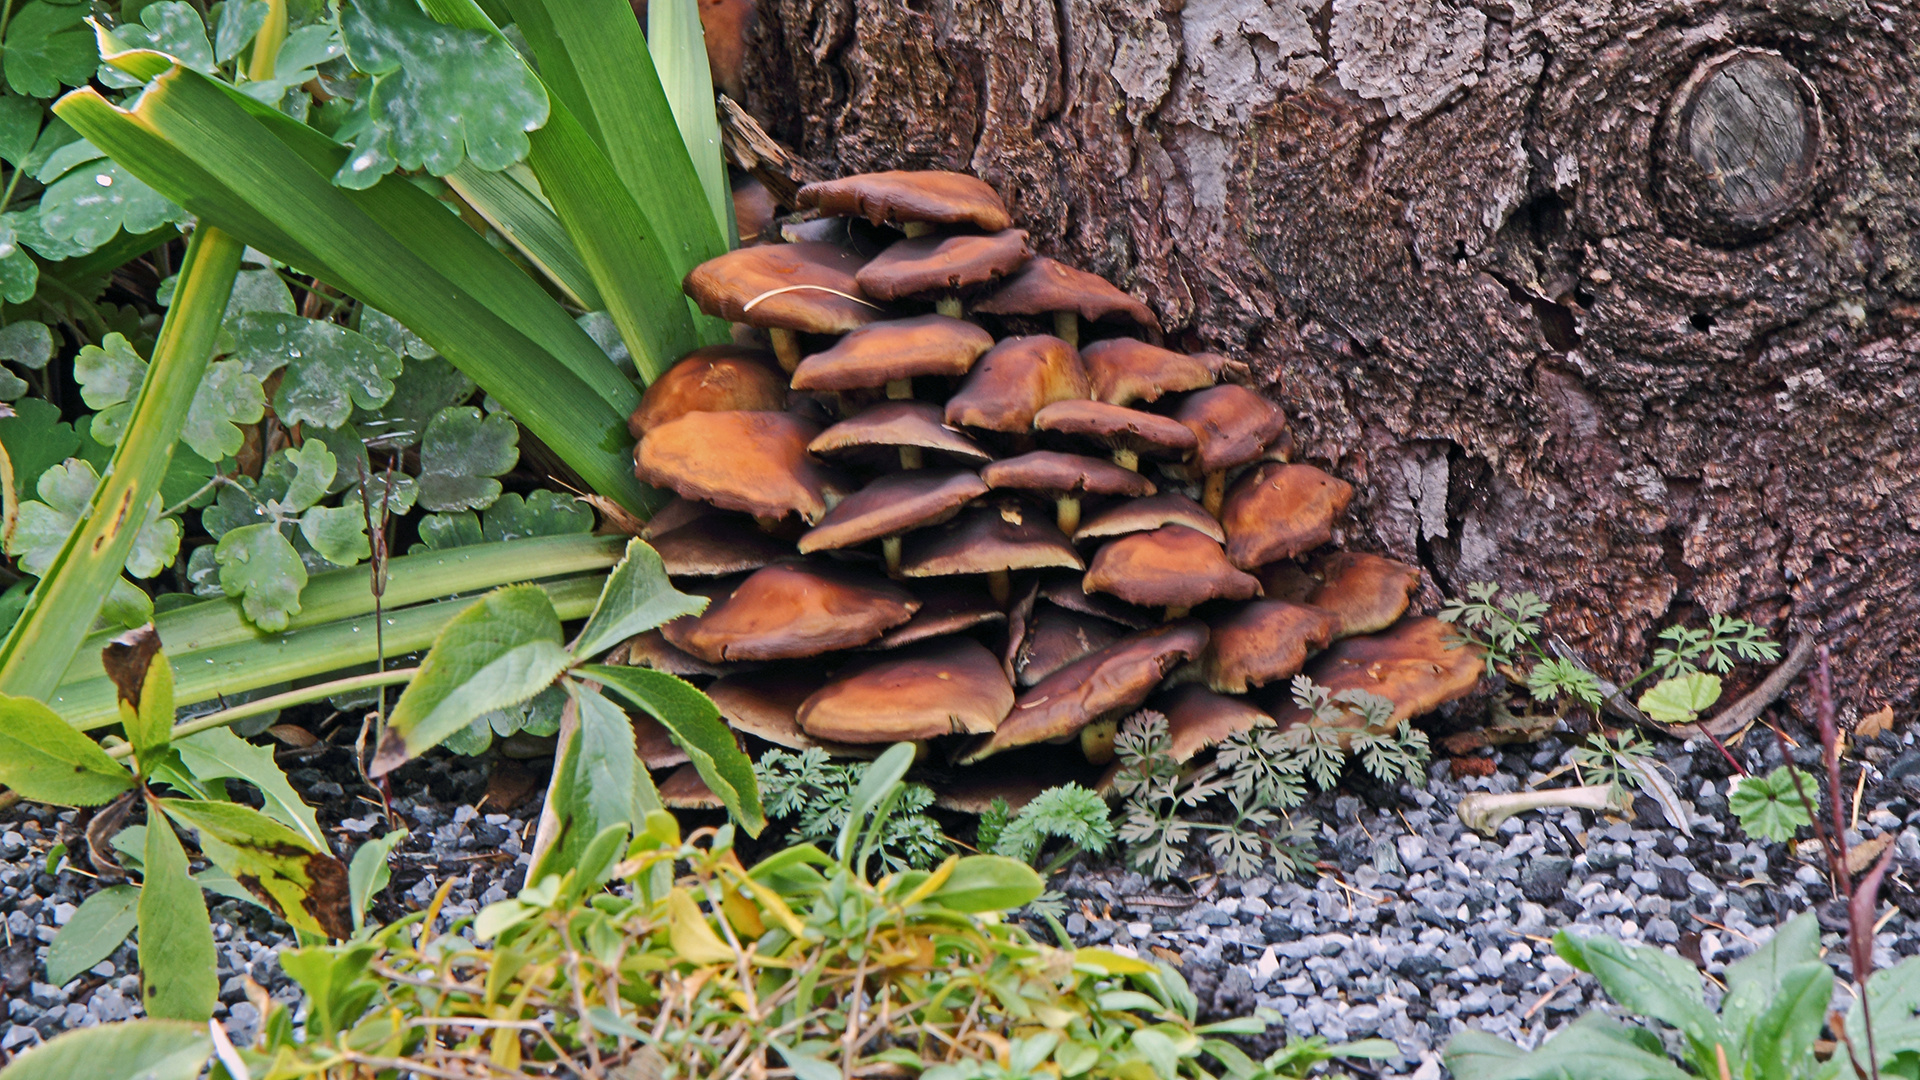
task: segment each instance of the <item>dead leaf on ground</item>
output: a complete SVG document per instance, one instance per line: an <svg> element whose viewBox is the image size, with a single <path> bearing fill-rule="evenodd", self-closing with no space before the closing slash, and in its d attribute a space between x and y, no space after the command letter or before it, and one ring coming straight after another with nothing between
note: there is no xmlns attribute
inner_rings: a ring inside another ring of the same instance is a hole
<svg viewBox="0 0 1920 1080"><path fill-rule="evenodd" d="M1895 836L1891 833L1884 833L1880 836L1865 840L1848 848L1846 863L1848 873L1852 875L1861 874L1875 862L1888 846L1894 842Z"/></svg>
<svg viewBox="0 0 1920 1080"><path fill-rule="evenodd" d="M1496 771L1497 763L1496 759L1489 757L1454 757L1450 759L1451 774L1454 779L1460 779L1468 777L1484 777L1492 775Z"/></svg>
<svg viewBox="0 0 1920 1080"><path fill-rule="evenodd" d="M542 770L520 761L502 758L494 762L488 776L485 804L500 812L508 812L519 806L534 794L543 790L547 779Z"/></svg>
<svg viewBox="0 0 1920 1080"><path fill-rule="evenodd" d="M277 724L268 728L267 733L283 744L296 749L304 749L316 745L319 741L317 737L303 727L291 724Z"/></svg>
<svg viewBox="0 0 1920 1080"><path fill-rule="evenodd" d="M1857 739L1864 740L1872 739L1893 728L1894 716L1891 706L1884 706L1878 710L1863 717L1855 724L1854 733Z"/></svg>

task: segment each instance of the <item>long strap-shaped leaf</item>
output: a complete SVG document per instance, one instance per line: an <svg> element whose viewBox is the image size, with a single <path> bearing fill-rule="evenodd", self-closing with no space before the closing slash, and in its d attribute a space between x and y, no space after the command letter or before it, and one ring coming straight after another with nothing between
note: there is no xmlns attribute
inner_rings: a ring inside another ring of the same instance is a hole
<svg viewBox="0 0 1920 1080"><path fill-rule="evenodd" d="M732 220L732 202L721 147L721 139L711 73L699 11L699 0L652 0L648 7L647 45L663 89L721 235L730 238L736 230Z"/></svg>
<svg viewBox="0 0 1920 1080"><path fill-rule="evenodd" d="M175 297L156 343L149 372L133 404L130 420L103 479L94 492L89 507L42 578L0 650L0 693L46 699L88 632L156 500L201 376L205 371L244 249L238 238L204 225L189 243Z"/></svg>
<svg viewBox="0 0 1920 1080"><path fill-rule="evenodd" d="M524 164L498 172L482 171L468 162L443 177L458 194L534 265L565 292L576 306L589 310L601 310L606 306L582 259L552 207L540 191L537 179Z"/></svg>
<svg viewBox="0 0 1920 1080"><path fill-rule="evenodd" d="M134 110L119 109L91 90L77 90L56 104L56 112L144 181L209 222L244 222L267 213L300 249L284 254L273 249L277 237L240 235L264 250L315 269L339 287L407 324L493 395L596 490L643 514L656 497L632 477L625 422L627 403L613 404L575 371L521 332L494 307L457 285L409 244L404 243L340 189L203 75L177 66L153 79ZM411 215L416 243L442 242L446 261L459 262L468 240L476 243L523 282L532 283L447 213ZM395 206L405 198L397 186L384 182L368 192ZM183 157L201 168L200 177L183 176L167 167ZM626 399L637 404L637 391L628 385Z"/></svg>

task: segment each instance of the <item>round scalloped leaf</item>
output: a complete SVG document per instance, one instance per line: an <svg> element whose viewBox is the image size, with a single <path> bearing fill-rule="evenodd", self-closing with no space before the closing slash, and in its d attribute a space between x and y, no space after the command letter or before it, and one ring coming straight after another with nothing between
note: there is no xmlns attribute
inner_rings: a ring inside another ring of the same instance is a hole
<svg viewBox="0 0 1920 1080"><path fill-rule="evenodd" d="M220 63L233 59L253 40L265 23L271 6L264 0L229 0L222 7L215 29L213 48L215 60Z"/></svg>
<svg viewBox="0 0 1920 1080"><path fill-rule="evenodd" d="M307 440L301 447L284 449L274 456L282 462L282 470L288 470L285 492L275 499L282 514L297 514L312 506L326 495L337 468L336 458L323 441Z"/></svg>
<svg viewBox="0 0 1920 1080"><path fill-rule="evenodd" d="M239 362L232 360L212 361L196 391L183 425L181 439L200 457L214 462L236 454L246 441L240 425L256 423L264 417L265 397L261 382Z"/></svg>
<svg viewBox="0 0 1920 1080"><path fill-rule="evenodd" d="M411 554L426 551L447 550L482 543L485 539L479 519L472 511L427 514L417 523L421 542L409 548Z"/></svg>
<svg viewBox="0 0 1920 1080"><path fill-rule="evenodd" d="M28 398L13 405L15 416L0 419L0 445L4 447L12 463L17 483L27 478L36 478L61 461L76 454L80 447L80 438L71 425L61 421L59 407L37 398Z"/></svg>
<svg viewBox="0 0 1920 1080"><path fill-rule="evenodd" d="M82 401L96 412L92 424L93 437L101 444L109 446L117 445L129 416L131 402L144 381L147 365L122 334L109 333L102 346L86 345L74 361L74 379L80 385Z"/></svg>
<svg viewBox="0 0 1920 1080"><path fill-rule="evenodd" d="M394 318L374 308L364 306L362 310L359 330L365 336L410 359L429 359L438 355L434 348Z"/></svg>
<svg viewBox="0 0 1920 1080"><path fill-rule="evenodd" d="M518 460L518 428L510 419L499 415L482 417L479 409L468 407L444 408L434 416L423 437L420 452L419 505L429 510L442 511L485 508L500 496L501 484L493 478L509 471Z"/></svg>
<svg viewBox="0 0 1920 1080"><path fill-rule="evenodd" d="M394 392L383 408L376 410L356 410L354 422L368 442L400 449L417 444L434 417L443 409L466 402L476 388L471 379L438 355L416 358L409 356L402 373L394 382ZM381 342L400 351L391 340Z"/></svg>
<svg viewBox="0 0 1920 1080"><path fill-rule="evenodd" d="M131 235L145 234L167 224L182 224L188 216L186 210L166 199L109 159L101 158L83 164L50 184L40 202L40 227L55 240L65 240L90 252L112 239L122 228Z"/></svg>
<svg viewBox="0 0 1920 1080"><path fill-rule="evenodd" d="M31 299L37 290L39 275L38 266L21 245L11 226L0 223L0 299L17 304L24 303ZM36 366L43 366L46 360L42 359Z"/></svg>
<svg viewBox="0 0 1920 1080"><path fill-rule="evenodd" d="M189 68L210 75L216 72L214 50L208 39L206 26L199 13L190 5L179 0L164 0L141 9L138 23L125 23L115 28L114 33L131 48L153 50L167 54Z"/></svg>
<svg viewBox="0 0 1920 1080"><path fill-rule="evenodd" d="M33 370L42 370L53 355L54 343L50 329L43 323L32 320L20 320L0 328L0 359ZM11 229L6 231L11 237Z"/></svg>
<svg viewBox="0 0 1920 1080"><path fill-rule="evenodd" d="M17 168L24 163L39 135L44 112L43 103L32 98L11 94L0 94L0 159Z"/></svg>
<svg viewBox="0 0 1920 1080"><path fill-rule="evenodd" d="M595 521L592 509L570 494L546 490L538 490L525 497L511 493L503 495L483 513L485 540L497 541L591 532Z"/></svg>
<svg viewBox="0 0 1920 1080"><path fill-rule="evenodd" d="M28 573L39 576L50 566L77 521L85 511L100 478L91 463L73 457L44 470L35 486L41 500L21 502L15 530L4 548ZM157 495L124 566L136 577L151 577L172 565L181 539L181 524L175 519L158 517L163 505Z"/></svg>
<svg viewBox="0 0 1920 1080"><path fill-rule="evenodd" d="M311 423L324 428L336 428L348 421L355 407L365 410L380 409L394 394L393 380L402 372L402 361L396 352L362 335L332 323L285 314L254 312L242 316L237 325L235 357L260 377L284 365L285 370L274 400L276 414L286 423Z"/></svg>
<svg viewBox="0 0 1920 1080"><path fill-rule="evenodd" d="M272 632L286 629L290 615L300 611L299 596L308 579L307 568L289 541L271 522L232 528L222 536L215 551L221 589L228 595L241 597L244 615L261 628Z"/></svg>
<svg viewBox="0 0 1920 1080"><path fill-rule="evenodd" d="M201 526L210 536L217 540L233 529L270 520L255 482L249 477L242 476L220 486L213 503L201 511Z"/></svg>
<svg viewBox="0 0 1920 1080"><path fill-rule="evenodd" d="M357 498L348 504L338 507L314 507L306 511L300 519L301 533L315 552L335 566L350 567L372 555L365 523L364 510Z"/></svg>
<svg viewBox="0 0 1920 1080"><path fill-rule="evenodd" d="M90 12L86 4L54 4L39 0L29 0L16 6L7 22L4 43L4 72L7 84L16 93L39 98L55 97L62 86L84 86L94 74L99 60L94 33L83 21Z"/></svg>

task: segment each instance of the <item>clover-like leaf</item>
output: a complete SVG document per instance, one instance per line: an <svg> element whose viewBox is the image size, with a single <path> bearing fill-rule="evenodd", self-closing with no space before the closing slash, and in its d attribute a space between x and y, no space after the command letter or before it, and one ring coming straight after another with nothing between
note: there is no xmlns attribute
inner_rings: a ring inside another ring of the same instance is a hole
<svg viewBox="0 0 1920 1080"><path fill-rule="evenodd" d="M478 516L472 511L429 514L420 519L417 527L422 542L409 549L415 553L434 550L446 550L485 542L485 537Z"/></svg>
<svg viewBox="0 0 1920 1080"><path fill-rule="evenodd" d="M31 97L50 98L57 95L61 86L84 86L95 71L99 57L93 31L83 23L90 11L86 4L55 4L40 0L29 0L14 7L6 26L3 63L6 82L13 92Z"/></svg>
<svg viewBox="0 0 1920 1080"><path fill-rule="evenodd" d="M182 537L182 526L177 518L159 516L163 506L157 496L152 502L148 520L137 535L125 563L125 570L136 578L152 578L173 565Z"/></svg>
<svg viewBox="0 0 1920 1080"><path fill-rule="evenodd" d="M498 415L483 417L478 408L454 407L440 410L425 430L420 451L419 504L428 510L443 511L485 508L500 496L501 484L493 478L510 470L518 459L518 428L511 420Z"/></svg>
<svg viewBox="0 0 1920 1080"><path fill-rule="evenodd" d="M272 522L232 528L221 537L215 550L220 587L227 595L241 597L244 615L261 628L272 632L286 629L290 615L300 611L299 596L309 578L306 567L291 543Z"/></svg>
<svg viewBox="0 0 1920 1080"><path fill-rule="evenodd" d="M342 507L312 507L300 517L301 533L316 552L335 566L350 567L369 557L371 552L362 505L357 498Z"/></svg>
<svg viewBox="0 0 1920 1080"><path fill-rule="evenodd" d="M197 388L182 429L181 439L199 456L212 462L236 454L246 441L240 426L259 422L264 415L265 397L260 379L248 371L243 363L233 360L220 360L211 363Z"/></svg>
<svg viewBox="0 0 1920 1080"><path fill-rule="evenodd" d="M22 320L0 327L0 359L31 370L41 370L53 356L54 344L50 329L44 323L32 320Z"/></svg>
<svg viewBox="0 0 1920 1080"><path fill-rule="evenodd" d="M347 422L355 407L368 411L385 405L395 392L392 380L402 372L402 360L394 351L355 332L329 322L276 313L252 312L239 318L233 358L245 364L250 372L262 378L284 365L286 369L274 399L275 411L285 423L311 423L331 429Z"/></svg>
<svg viewBox="0 0 1920 1080"><path fill-rule="evenodd" d="M33 297L38 288L39 278L38 266L22 246L12 227L0 221L0 299L16 304L25 303Z"/></svg>
<svg viewBox="0 0 1920 1080"><path fill-rule="evenodd" d="M287 478L285 492L273 500L278 512L284 515L297 514L312 506L325 496L336 472L337 461L325 443L319 440L308 440L299 447L286 449L275 455L292 474Z"/></svg>
<svg viewBox="0 0 1920 1080"><path fill-rule="evenodd" d="M213 52L216 62L224 63L236 57L255 37L264 25L270 6L265 0L229 0L223 6L214 30Z"/></svg>
<svg viewBox="0 0 1920 1080"><path fill-rule="evenodd" d="M46 572L68 536L86 509L100 478L92 465L75 457L50 467L38 479L36 488L41 500L21 502L15 531L5 544L6 553L15 557L23 571L37 576ZM137 577L151 577L170 566L177 552L182 532L178 520L159 517L161 501L156 497L127 561L126 568Z"/></svg>
<svg viewBox="0 0 1920 1080"><path fill-rule="evenodd" d="M523 498L517 494L504 494L483 513L483 532L486 540L497 541L591 532L595 520L591 508L570 494L547 490L538 490Z"/></svg>
<svg viewBox="0 0 1920 1080"><path fill-rule="evenodd" d="M366 127L355 138L356 149L334 179L343 187L366 188L395 167L444 175L469 159L482 170L499 170L525 158L529 148L527 133L544 125L550 109L544 87L503 36L436 23L408 0L349 0L342 8L342 28L348 56L355 68L372 76Z"/></svg>
<svg viewBox="0 0 1920 1080"><path fill-rule="evenodd" d="M1721 679L1715 675L1696 671L1691 673L1661 680L1642 695L1637 704L1646 715L1659 722L1673 724L1692 723L1700 712L1714 704L1721 695Z"/></svg>
<svg viewBox="0 0 1920 1080"><path fill-rule="evenodd" d="M82 348L74 363L74 379L80 385L82 401L96 412L91 425L94 438L105 446L117 445L130 413L130 404L144 382L147 365L122 334L109 333L101 346L88 345Z"/></svg>
<svg viewBox="0 0 1920 1080"><path fill-rule="evenodd" d="M208 75L216 72L214 49L208 40L205 22L192 6L179 0L163 0L140 9L139 23L125 23L115 28L114 33L128 46L135 49L149 49L167 54L186 66ZM118 70L103 65L103 70L122 75Z"/></svg>
<svg viewBox="0 0 1920 1080"><path fill-rule="evenodd" d="M200 523L210 536L217 540L233 529L270 520L256 481L249 477L242 476L223 483L220 487L213 503L202 510Z"/></svg>
<svg viewBox="0 0 1920 1080"><path fill-rule="evenodd" d="M39 203L39 226L53 239L67 241L84 251L96 250L123 229L130 235L145 234L168 224L180 224L188 218L185 209L165 198L110 159L100 155L77 166L49 184Z"/></svg>
<svg viewBox="0 0 1920 1080"><path fill-rule="evenodd" d="M45 109L40 101L15 94L0 94L0 159L16 167L21 167L39 136Z"/></svg>
<svg viewBox="0 0 1920 1080"><path fill-rule="evenodd" d="M418 444L432 419L443 409L459 404L470 398L476 388L472 380L445 360L429 351L428 356L416 358L404 345L404 340L384 339L369 331L368 335L408 357L403 372L394 382L394 392L383 408L376 410L357 410L353 421L370 443L397 448Z"/></svg>
<svg viewBox="0 0 1920 1080"><path fill-rule="evenodd" d="M18 401L13 407L15 416L0 419L0 442L11 460L17 484L24 488L29 480L36 479L52 466L77 453L81 440L71 426L61 421L59 407L36 397Z"/></svg>

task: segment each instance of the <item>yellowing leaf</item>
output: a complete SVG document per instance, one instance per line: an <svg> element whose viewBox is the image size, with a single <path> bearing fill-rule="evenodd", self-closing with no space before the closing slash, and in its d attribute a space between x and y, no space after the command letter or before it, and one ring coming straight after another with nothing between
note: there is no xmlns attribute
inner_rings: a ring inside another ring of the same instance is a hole
<svg viewBox="0 0 1920 1080"><path fill-rule="evenodd" d="M1153 965L1137 958L1127 957L1113 951L1090 947L1083 947L1075 950L1074 957L1075 965L1097 968L1101 974L1116 975L1150 974L1157 970Z"/></svg>
<svg viewBox="0 0 1920 1080"><path fill-rule="evenodd" d="M669 943L679 958L694 964L724 963L735 959L736 953L715 932L687 889L676 887L668 895L669 924Z"/></svg>
<svg viewBox="0 0 1920 1080"><path fill-rule="evenodd" d="M1640 709L1655 721L1672 724L1691 723L1698 717L1699 713L1716 702L1721 694L1721 681L1718 676L1698 671L1662 680L1642 695L1638 702Z"/></svg>

